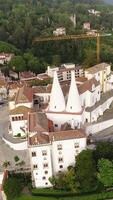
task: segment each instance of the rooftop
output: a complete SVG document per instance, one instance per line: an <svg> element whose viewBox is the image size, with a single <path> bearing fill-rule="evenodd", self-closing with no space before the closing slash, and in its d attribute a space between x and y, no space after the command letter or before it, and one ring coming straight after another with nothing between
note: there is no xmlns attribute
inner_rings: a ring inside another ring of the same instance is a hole
<svg viewBox="0 0 113 200"><path fill-rule="evenodd" d="M37 113L35 112L31 113L29 113L28 118L28 131L31 132L41 132L48 131L48 120L45 114L46 113L40 112Z"/></svg>
<svg viewBox="0 0 113 200"><path fill-rule="evenodd" d="M33 98L33 89L29 87L23 86L21 89L20 87L15 97L15 104L24 103L28 103L32 102Z"/></svg>
<svg viewBox="0 0 113 200"><path fill-rule="evenodd" d="M87 69L85 70L92 74L94 74L100 71L105 70L105 68L109 66L109 64L105 63L102 63L98 64L94 66Z"/></svg>
<svg viewBox="0 0 113 200"><path fill-rule="evenodd" d="M84 130L82 129L78 129L76 130L71 130L63 131L55 132L51 132L47 134L42 133L38 133L30 137L29 138L29 144L32 145L48 144L52 141L57 141L66 140L73 139L86 138L86 135Z"/></svg>
<svg viewBox="0 0 113 200"><path fill-rule="evenodd" d="M11 110L10 111L10 115L23 114L27 114L29 112L33 112L33 109L23 106L20 106L15 108Z"/></svg>

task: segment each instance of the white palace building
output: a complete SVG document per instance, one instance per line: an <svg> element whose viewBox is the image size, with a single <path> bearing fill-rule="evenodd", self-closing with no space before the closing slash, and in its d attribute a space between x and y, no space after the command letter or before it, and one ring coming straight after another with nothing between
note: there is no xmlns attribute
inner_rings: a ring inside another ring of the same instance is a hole
<svg viewBox="0 0 113 200"><path fill-rule="evenodd" d="M105 115L106 111L112 106L113 98L113 74L111 71L111 66L106 63L102 63L85 70L84 77L77 77L75 80L75 70L72 69L66 74L71 73L71 80L67 80L59 82L58 72L54 70L53 84L48 86L40 86L32 88L23 87L18 90L16 96L9 102L10 114L10 127L12 132L14 136L20 133L28 136L28 147L30 155L31 168L33 185L35 187L51 187L51 184L49 180L49 177L66 170L69 166L73 166L76 161L76 157L82 150L86 148L87 138L87 134L98 132L100 129L103 130L113 125L113 117L107 121L103 122L98 121L98 119ZM34 99L39 101L39 109L37 112L34 108Z"/></svg>

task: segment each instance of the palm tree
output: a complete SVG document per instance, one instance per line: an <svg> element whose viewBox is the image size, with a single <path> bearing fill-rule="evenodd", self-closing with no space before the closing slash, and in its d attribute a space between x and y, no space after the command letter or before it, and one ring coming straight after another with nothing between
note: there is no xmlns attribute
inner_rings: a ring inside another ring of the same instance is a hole
<svg viewBox="0 0 113 200"><path fill-rule="evenodd" d="M6 160L6 162L5 160L2 166L6 169L8 168L9 165L10 167L10 162Z"/></svg>

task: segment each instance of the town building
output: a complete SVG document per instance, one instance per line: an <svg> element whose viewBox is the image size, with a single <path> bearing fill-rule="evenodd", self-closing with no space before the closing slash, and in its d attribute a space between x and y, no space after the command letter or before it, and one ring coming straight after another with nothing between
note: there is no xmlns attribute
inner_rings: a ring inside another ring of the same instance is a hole
<svg viewBox="0 0 113 200"><path fill-rule="evenodd" d="M0 53L0 64L3 65L9 63L7 62L11 62L10 61L14 55L15 54L7 53Z"/></svg>
<svg viewBox="0 0 113 200"><path fill-rule="evenodd" d="M83 29L86 30L90 30L90 23L88 22L84 22L83 25Z"/></svg>
<svg viewBox="0 0 113 200"><path fill-rule="evenodd" d="M28 142L30 154L31 163L32 177L33 186L36 187L51 187L52 185L49 180L49 178L61 172L66 170L70 166L74 166L75 164L76 157L80 152L86 148L86 136L84 131L82 130L66 130L68 131L63 131L46 133L42 133L38 132L39 133L33 135L29 135L29 140ZM70 152L69 156L66 155Z"/></svg>
<svg viewBox="0 0 113 200"><path fill-rule="evenodd" d="M53 35L56 36L66 35L66 31L65 27L61 27L57 28L57 29L53 31Z"/></svg>
<svg viewBox="0 0 113 200"><path fill-rule="evenodd" d="M112 104L113 100L113 74L111 71L111 66L105 62L84 70L84 76L76 76L75 68L74 64L66 64L60 67L70 71L69 79L65 78L61 81L59 77L59 71L62 69L56 68L53 72L50 68L51 77L53 77L53 83L46 86L37 86L30 88L26 86L20 87L15 95L14 99L9 102L10 114L10 128L9 132L11 132L13 136L17 136L26 137L27 135L29 154L30 152L30 158L32 177L32 182L34 187L50 187L52 186L49 180L49 178L55 175L64 171L70 166L75 165L76 161L76 157L80 152L86 148L87 134L92 134L92 126L95 125L99 128L98 123L98 119L103 116L105 112L109 109ZM102 125L103 129L111 126L111 121L104 124L106 125ZM36 111L35 104L35 100L38 105L38 109ZM66 157L68 152L70 152L70 156Z"/></svg>
<svg viewBox="0 0 113 200"><path fill-rule="evenodd" d="M47 67L47 71L46 72L48 76L53 77L54 75L55 70L57 72L59 81L71 80L71 71L73 71L74 69L75 73L75 77L84 77L84 70L82 66L76 65L72 63L65 63L67 64L63 64L59 67L54 67L50 68L50 66Z"/></svg>
<svg viewBox="0 0 113 200"><path fill-rule="evenodd" d="M92 67L85 70L85 77L89 79L93 78L94 76L96 80L100 82L101 92L106 92L110 90L111 88L111 84L110 86L109 82L111 75L111 65L106 63L102 63L98 64Z"/></svg>

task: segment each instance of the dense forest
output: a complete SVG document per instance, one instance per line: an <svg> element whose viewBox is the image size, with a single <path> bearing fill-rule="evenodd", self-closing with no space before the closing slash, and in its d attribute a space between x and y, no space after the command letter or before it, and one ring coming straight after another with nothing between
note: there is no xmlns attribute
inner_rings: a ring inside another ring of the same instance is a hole
<svg viewBox="0 0 113 200"><path fill-rule="evenodd" d="M53 65L59 65L60 63L73 62L78 64L82 64L87 67L96 64L96 40L81 40L73 41L69 40L65 41L55 41L39 43L33 43L34 38L39 37L45 37L52 36L55 29L62 26L66 28L66 34L79 34L84 33L83 26L83 22L90 22L91 26L91 29L96 29L101 32L112 33L113 29L113 6L104 4L102 0L14 0L0 0L0 52L14 52L16 56L10 65L12 68L12 65L18 66L17 71L30 70L34 71L37 73L43 72L48 64ZM113 36L101 38L101 61L109 62L113 63ZM100 16L89 15L88 10L93 9L97 10L101 12ZM76 16L76 27L71 19L71 17L74 13Z"/></svg>

